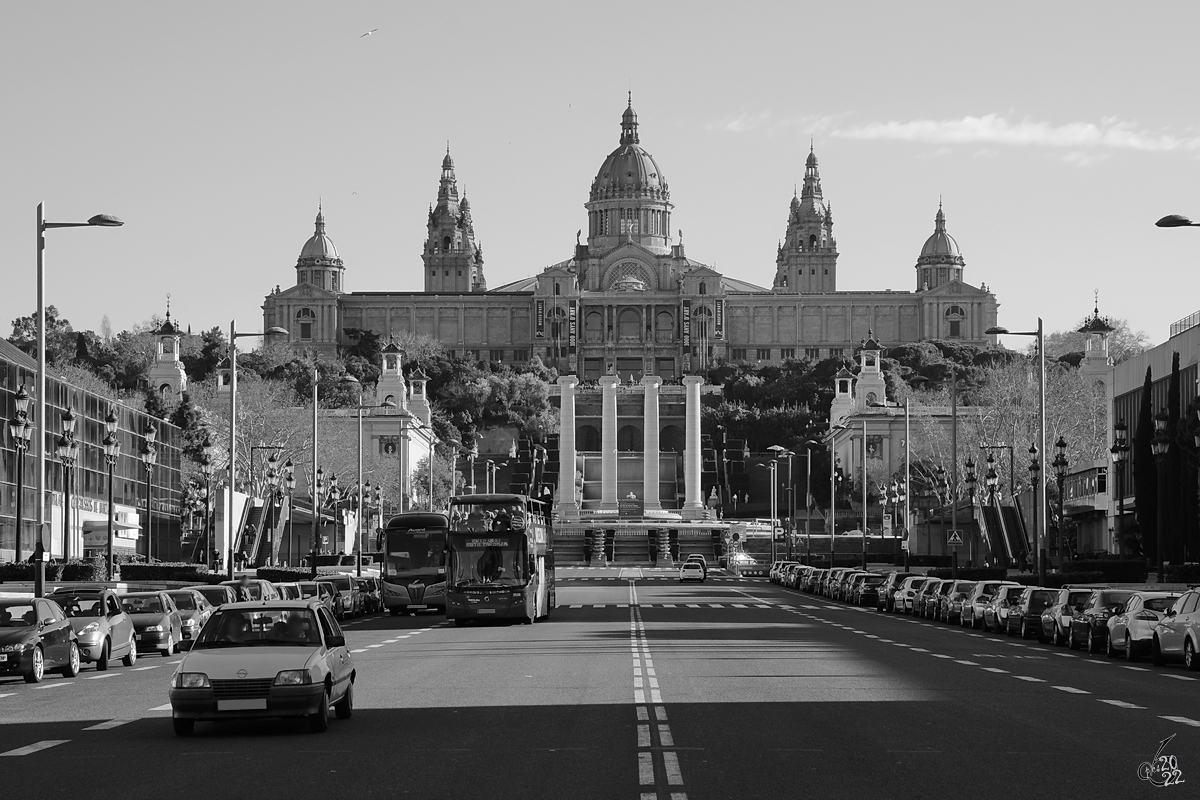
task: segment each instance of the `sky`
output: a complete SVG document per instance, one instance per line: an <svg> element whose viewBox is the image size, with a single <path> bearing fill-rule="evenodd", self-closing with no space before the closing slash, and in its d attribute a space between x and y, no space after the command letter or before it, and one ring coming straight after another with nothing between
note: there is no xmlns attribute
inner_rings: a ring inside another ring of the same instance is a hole
<svg viewBox="0 0 1200 800"><path fill-rule="evenodd" d="M82 221L99 212L119 216L124 228L50 230L46 249L46 298L78 329L126 329L164 311L168 293L174 318L193 328L260 329L263 296L295 282L295 261L321 203L351 291L421 290L420 255L447 141L471 204L489 286L499 286L571 256L591 180L617 141L628 90L639 117L641 141L665 174L689 256L731 276L769 286L792 195L812 140L839 247L839 290L916 289L915 258L933 229L939 198L966 261L965 281L997 293L1000 323L1012 329L1067 329L1091 311L1096 290L1102 311L1163 342L1171 322L1200 309L1196 269L1200 230L1155 228L1155 219L1172 212L1200 218L1200 107L1194 102L1200 3L669 2L242 2L0 3L0 143L0 238L4 247L0 325L35 311L35 208L44 200L50 221Z"/></svg>

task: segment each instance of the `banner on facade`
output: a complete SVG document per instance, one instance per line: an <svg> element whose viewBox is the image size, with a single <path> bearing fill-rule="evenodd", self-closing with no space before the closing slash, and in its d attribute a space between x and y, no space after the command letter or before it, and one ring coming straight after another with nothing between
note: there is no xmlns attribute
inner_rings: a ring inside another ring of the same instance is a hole
<svg viewBox="0 0 1200 800"><path fill-rule="evenodd" d="M715 330L714 334L717 341L724 341L724 331L725 301L721 299L715 300Z"/></svg>
<svg viewBox="0 0 1200 800"><path fill-rule="evenodd" d="M535 302L535 337L542 340L545 336L545 299L537 299Z"/></svg>
<svg viewBox="0 0 1200 800"><path fill-rule="evenodd" d="M685 372L690 372L691 368L691 301L687 299L683 300L681 317L682 329L683 359L683 368Z"/></svg>
<svg viewBox="0 0 1200 800"><path fill-rule="evenodd" d="M574 374L578 369L577 344L578 322L578 301L573 299L569 301L568 312L568 360L570 369Z"/></svg>

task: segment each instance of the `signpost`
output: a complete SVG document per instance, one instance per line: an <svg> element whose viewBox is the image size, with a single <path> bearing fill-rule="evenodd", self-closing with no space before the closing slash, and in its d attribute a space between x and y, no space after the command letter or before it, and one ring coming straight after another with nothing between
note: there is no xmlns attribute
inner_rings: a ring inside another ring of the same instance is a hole
<svg viewBox="0 0 1200 800"><path fill-rule="evenodd" d="M963 545L964 542L963 537L963 531L960 529L952 529L947 532L947 542L950 547L957 547Z"/></svg>

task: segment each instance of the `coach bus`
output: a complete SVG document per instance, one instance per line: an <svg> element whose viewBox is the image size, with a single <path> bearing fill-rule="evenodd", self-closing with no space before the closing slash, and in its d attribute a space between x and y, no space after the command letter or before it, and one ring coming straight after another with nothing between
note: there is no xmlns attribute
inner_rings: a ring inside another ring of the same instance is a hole
<svg viewBox="0 0 1200 800"><path fill-rule="evenodd" d="M549 509L540 501L518 494L456 495L450 505L449 559L447 568L446 613L460 627L473 619L509 618L529 624L549 616L555 603L553 536Z"/></svg>
<svg viewBox="0 0 1200 800"><path fill-rule="evenodd" d="M415 613L419 610L433 609L445 612L446 606L446 548L449 520L446 514L425 512L407 512L390 517L382 534L383 555L380 574L383 604L390 614Z"/></svg>

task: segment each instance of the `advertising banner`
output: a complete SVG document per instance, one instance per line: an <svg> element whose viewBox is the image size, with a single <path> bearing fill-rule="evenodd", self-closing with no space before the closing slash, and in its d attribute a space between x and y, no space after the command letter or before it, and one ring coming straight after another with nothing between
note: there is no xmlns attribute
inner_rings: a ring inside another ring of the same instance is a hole
<svg viewBox="0 0 1200 800"><path fill-rule="evenodd" d="M715 305L716 305L715 316L715 339L719 341L724 341L725 313L725 301L722 299L717 299Z"/></svg>
<svg viewBox="0 0 1200 800"><path fill-rule="evenodd" d="M685 372L691 372L691 354L692 350L691 341L691 301L687 299L683 300L681 317L682 327L683 361L683 368Z"/></svg>
<svg viewBox="0 0 1200 800"><path fill-rule="evenodd" d="M545 336L545 299L537 299L535 302L535 335L537 339L543 339Z"/></svg>
<svg viewBox="0 0 1200 800"><path fill-rule="evenodd" d="M578 326L578 300L573 299L569 301L568 312L568 357L569 367L572 373L576 373L578 369L577 342Z"/></svg>

